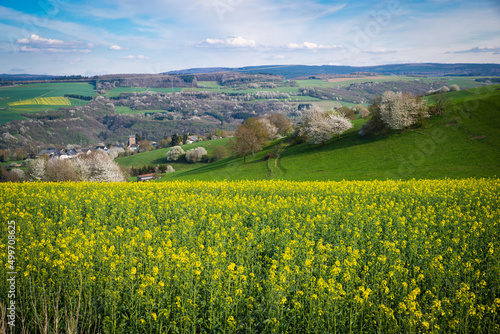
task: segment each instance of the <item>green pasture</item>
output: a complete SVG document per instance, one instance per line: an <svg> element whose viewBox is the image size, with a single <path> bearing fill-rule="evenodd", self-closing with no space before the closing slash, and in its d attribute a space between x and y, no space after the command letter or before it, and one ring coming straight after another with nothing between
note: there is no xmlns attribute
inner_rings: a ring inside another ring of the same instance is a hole
<svg viewBox="0 0 500 334"><path fill-rule="evenodd" d="M107 92L105 96L108 97L118 97L122 93L146 92L149 91L160 92L167 93L178 92L182 91L182 88L175 87L173 88L156 88L136 87L118 87Z"/></svg>

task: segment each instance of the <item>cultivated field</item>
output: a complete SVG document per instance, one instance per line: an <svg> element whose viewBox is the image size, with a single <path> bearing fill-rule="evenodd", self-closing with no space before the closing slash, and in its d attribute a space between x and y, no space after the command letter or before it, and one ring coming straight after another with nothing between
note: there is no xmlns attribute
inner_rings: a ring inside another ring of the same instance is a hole
<svg viewBox="0 0 500 334"><path fill-rule="evenodd" d="M94 86L89 83L38 83L36 84L28 84L13 86L0 87L0 108L7 108L9 109L0 111L0 124L6 123L10 121L24 119L20 113L31 113L42 112L48 110L56 110L62 107L70 105L78 106L89 103L86 101L64 97L65 94L73 94L87 96L95 96ZM54 104L60 98L59 104Z"/></svg>
<svg viewBox="0 0 500 334"><path fill-rule="evenodd" d="M40 97L42 98L38 98L23 100L15 102L9 103L9 106L34 105L61 105L59 106L71 105L71 101L68 98L64 97Z"/></svg>
<svg viewBox="0 0 500 334"><path fill-rule="evenodd" d="M414 333L421 332L488 333L499 332L500 288L500 230L499 181L495 179L350 182L179 182L142 184L28 183L0 185L0 209L3 219L0 249L1 258L8 259L7 221L15 223L15 255L17 324L32 333L49 327L51 331L119 333L232 333L318 333L353 332ZM8 263L0 275L2 312L6 312L7 277Z"/></svg>

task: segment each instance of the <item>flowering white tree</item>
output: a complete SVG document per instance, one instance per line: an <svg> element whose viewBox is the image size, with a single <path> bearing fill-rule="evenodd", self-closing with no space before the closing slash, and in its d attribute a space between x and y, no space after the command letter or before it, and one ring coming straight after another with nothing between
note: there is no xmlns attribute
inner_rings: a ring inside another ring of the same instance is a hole
<svg viewBox="0 0 500 334"><path fill-rule="evenodd" d="M301 120L302 122L301 135L305 134L308 138L308 142L314 144L319 144L324 143L331 139L336 135L340 135L352 127L351 121L343 115L332 111L328 112L323 111L314 105L313 107L308 109L303 115Z"/></svg>
<svg viewBox="0 0 500 334"><path fill-rule="evenodd" d="M167 161L177 161L180 157L182 155L185 153L183 149L179 146L174 146L167 152L166 157Z"/></svg>
<svg viewBox="0 0 500 334"><path fill-rule="evenodd" d="M111 158L107 153L103 152L93 152L83 158L88 170L88 181L95 182L122 182L126 180L120 168Z"/></svg>
<svg viewBox="0 0 500 334"><path fill-rule="evenodd" d="M28 180L33 181L44 180L45 178L45 173L47 164L47 160L44 158L39 158L35 159L31 159L27 161L27 168L26 175L28 179Z"/></svg>
<svg viewBox="0 0 500 334"><path fill-rule="evenodd" d="M392 129L404 129L418 122L422 118L429 117L425 100L421 99L409 93L387 91L382 96L380 108L380 113L382 121L388 125Z"/></svg>
<svg viewBox="0 0 500 334"><path fill-rule="evenodd" d="M186 154L186 160L189 162L200 162L203 156L203 155L207 155L207 153L206 149L202 147L198 147L187 151Z"/></svg>
<svg viewBox="0 0 500 334"><path fill-rule="evenodd" d="M259 120L263 126L263 127L267 133L269 138L271 139L275 139L278 138L278 128L273 124L271 122L268 118L261 118Z"/></svg>

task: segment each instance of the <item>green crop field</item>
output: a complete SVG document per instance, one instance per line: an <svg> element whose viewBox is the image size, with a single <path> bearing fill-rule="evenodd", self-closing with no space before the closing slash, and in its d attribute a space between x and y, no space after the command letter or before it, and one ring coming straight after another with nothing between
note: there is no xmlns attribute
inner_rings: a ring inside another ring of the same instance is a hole
<svg viewBox="0 0 500 334"><path fill-rule="evenodd" d="M39 83L35 84L29 84L14 86L10 86L0 87L0 108L5 108L8 103L24 100L45 97L62 97L66 94L74 94L86 96L94 96L95 94L93 85L89 83Z"/></svg>

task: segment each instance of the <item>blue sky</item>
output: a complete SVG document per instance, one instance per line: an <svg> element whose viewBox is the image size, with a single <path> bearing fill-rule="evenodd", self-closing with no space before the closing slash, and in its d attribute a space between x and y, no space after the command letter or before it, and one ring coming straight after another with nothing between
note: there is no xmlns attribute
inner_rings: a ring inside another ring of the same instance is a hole
<svg viewBox="0 0 500 334"><path fill-rule="evenodd" d="M0 73L71 74L90 75L112 73L155 73L194 67L231 67L253 65L295 64L314 65L370 65L425 62L461 63L500 63L500 0L463 1L459 0L390 0L386 1L266 0L76 0L1 0L0 5Z"/></svg>

